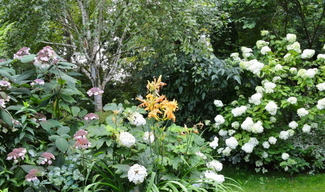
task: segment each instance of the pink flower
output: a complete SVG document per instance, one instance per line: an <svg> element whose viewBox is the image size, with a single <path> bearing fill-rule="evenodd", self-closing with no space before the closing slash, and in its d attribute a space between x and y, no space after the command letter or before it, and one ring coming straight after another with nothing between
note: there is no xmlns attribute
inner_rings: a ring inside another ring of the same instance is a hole
<svg viewBox="0 0 325 192"><path fill-rule="evenodd" d="M14 59L20 59L24 56L26 55L30 55L29 50L31 49L27 47L24 47L22 48L15 54L14 55Z"/></svg>
<svg viewBox="0 0 325 192"><path fill-rule="evenodd" d="M0 82L0 86L3 87L11 88L11 83L5 80L1 80Z"/></svg>
<svg viewBox="0 0 325 192"><path fill-rule="evenodd" d="M38 170L36 169L31 169L27 175L25 177L26 181L30 182L36 180L37 180L37 178Z"/></svg>
<svg viewBox="0 0 325 192"><path fill-rule="evenodd" d="M7 60L1 59L0 58L0 62L3 62Z"/></svg>
<svg viewBox="0 0 325 192"><path fill-rule="evenodd" d="M101 95L105 92L104 91L97 87L94 87L90 89L87 91L87 93L89 96L89 97L93 95Z"/></svg>
<svg viewBox="0 0 325 192"><path fill-rule="evenodd" d="M31 86L36 85L44 85L45 84L44 80L40 79L35 79L34 81L30 83Z"/></svg>
<svg viewBox="0 0 325 192"><path fill-rule="evenodd" d="M5 108L6 107L5 104L5 100L4 99L0 99L0 107Z"/></svg>
<svg viewBox="0 0 325 192"><path fill-rule="evenodd" d="M51 159L55 160L55 156L51 153L47 152L44 152L41 156L39 160L42 162L38 163L43 165L47 162L50 166L52 164L52 160Z"/></svg>
<svg viewBox="0 0 325 192"><path fill-rule="evenodd" d="M99 116L93 113L91 113L87 114L84 118L86 121L95 120L93 119L99 120Z"/></svg>
<svg viewBox="0 0 325 192"><path fill-rule="evenodd" d="M18 120L12 119L12 121L13 125L18 126L22 124L18 121Z"/></svg>
<svg viewBox="0 0 325 192"><path fill-rule="evenodd" d="M52 64L56 64L62 59L58 58L58 57L54 50L49 46L47 46L38 52L38 53L37 57L35 57L33 62L35 66L39 67L44 69L49 67L51 63Z"/></svg>
<svg viewBox="0 0 325 192"><path fill-rule="evenodd" d="M78 150L79 147L82 148L86 149L87 148L91 146L91 143L86 139L88 138L80 138L78 139L77 140L75 144L74 143L74 148L75 146Z"/></svg>
<svg viewBox="0 0 325 192"><path fill-rule="evenodd" d="M34 118L32 119L37 123L43 122L47 121L46 116L44 114L40 113L36 113Z"/></svg>
<svg viewBox="0 0 325 192"><path fill-rule="evenodd" d="M19 158L22 158L20 159L24 160L24 157L26 153L27 152L25 148L15 148L14 150L7 155L7 160L11 160L14 159L14 162L17 163Z"/></svg>
<svg viewBox="0 0 325 192"><path fill-rule="evenodd" d="M74 139L75 139L78 140L76 139L86 138L86 137L88 134L88 132L84 130L80 129L82 130L77 131L74 135Z"/></svg>

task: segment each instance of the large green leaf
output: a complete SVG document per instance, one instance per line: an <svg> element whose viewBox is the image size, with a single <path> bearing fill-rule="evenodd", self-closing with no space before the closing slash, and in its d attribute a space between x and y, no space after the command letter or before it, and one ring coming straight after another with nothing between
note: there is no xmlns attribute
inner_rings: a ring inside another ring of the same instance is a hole
<svg viewBox="0 0 325 192"><path fill-rule="evenodd" d="M31 55L26 55L22 57L20 61L23 63L27 63L33 61L36 55L34 54L29 54Z"/></svg>
<svg viewBox="0 0 325 192"><path fill-rule="evenodd" d="M5 110L0 108L0 119L1 119L7 124L10 126L12 126L12 118L10 114Z"/></svg>
<svg viewBox="0 0 325 192"><path fill-rule="evenodd" d="M59 135L65 134L69 133L70 129L70 128L66 126L62 126L64 127L59 128L57 132Z"/></svg>
<svg viewBox="0 0 325 192"><path fill-rule="evenodd" d="M63 152L64 152L68 149L69 145L66 139L59 137L60 138L56 139L55 144L58 149Z"/></svg>

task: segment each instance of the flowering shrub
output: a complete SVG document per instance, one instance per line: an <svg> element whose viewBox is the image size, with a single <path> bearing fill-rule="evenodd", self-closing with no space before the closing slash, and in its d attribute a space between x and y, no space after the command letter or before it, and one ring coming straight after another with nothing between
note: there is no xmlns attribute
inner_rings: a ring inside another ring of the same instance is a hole
<svg viewBox="0 0 325 192"><path fill-rule="evenodd" d="M217 152L234 163L245 161L255 165L257 171L267 172L268 169L274 168L292 172L297 172L303 170L311 170L324 169L325 152L323 147L324 121L324 87L325 71L323 54L315 55L315 50L307 49L301 51L299 42L297 42L295 34L289 34L281 40L276 40L274 36L267 33L262 40L257 41L254 49L242 47L242 59L237 52L229 58L229 62L238 63L244 71L260 80L260 85L255 87L256 93L248 97L243 96L243 90L237 90L238 99L224 108L224 113L216 115L215 126L222 144ZM219 101L217 107L223 107Z"/></svg>

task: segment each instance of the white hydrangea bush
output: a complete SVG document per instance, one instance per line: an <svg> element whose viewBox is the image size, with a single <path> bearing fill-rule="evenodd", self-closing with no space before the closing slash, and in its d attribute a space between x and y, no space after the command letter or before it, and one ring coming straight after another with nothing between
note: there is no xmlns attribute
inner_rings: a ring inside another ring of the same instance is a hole
<svg viewBox="0 0 325 192"><path fill-rule="evenodd" d="M324 169L325 149L324 145L325 139L324 135L325 109L325 63L324 50L302 49L295 34L288 34L285 38L278 40L268 32L262 40L258 40L254 48L243 47L241 56L229 57L229 62L238 64L246 75L256 80L257 86L249 84L244 87L256 90L250 95L244 96L243 92L248 91L237 89L238 99L230 104L223 104L223 112L216 116L214 128L215 132L219 133L217 145L210 143L218 153L234 163L247 162L254 165L257 172L265 172L274 168L290 172L297 172L303 170L319 170ZM216 98L221 102L223 98Z"/></svg>

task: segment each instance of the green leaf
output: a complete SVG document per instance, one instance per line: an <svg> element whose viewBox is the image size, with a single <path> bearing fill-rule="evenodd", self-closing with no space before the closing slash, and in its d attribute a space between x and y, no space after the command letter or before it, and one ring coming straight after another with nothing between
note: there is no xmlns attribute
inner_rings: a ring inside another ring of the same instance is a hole
<svg viewBox="0 0 325 192"><path fill-rule="evenodd" d="M60 127L62 126L60 122L56 120L50 119L44 122L40 122L40 124L42 127L43 128L46 130L50 130L52 128L56 127Z"/></svg>
<svg viewBox="0 0 325 192"><path fill-rule="evenodd" d="M60 137L56 139L55 144L58 149L63 152L64 152L68 149L69 145L66 139Z"/></svg>
<svg viewBox="0 0 325 192"><path fill-rule="evenodd" d="M61 93L61 96L63 100L69 103L72 103L77 102L69 95L68 95Z"/></svg>
<svg viewBox="0 0 325 192"><path fill-rule="evenodd" d="M117 165L113 165L111 166L117 169L115 172L118 174L123 174L119 177L123 178L126 178L128 174L129 168L130 170L130 166L129 165L121 164L115 164Z"/></svg>
<svg viewBox="0 0 325 192"><path fill-rule="evenodd" d="M77 116L80 111L80 108L78 107L73 106L75 107L71 107L71 111L73 116Z"/></svg>
<svg viewBox="0 0 325 192"><path fill-rule="evenodd" d="M12 127L12 118L10 114L11 113L9 113L5 110L0 108L0 119L1 119L7 124L11 127Z"/></svg>
<svg viewBox="0 0 325 192"><path fill-rule="evenodd" d="M29 54L31 55L26 55L21 58L20 61L23 63L27 63L33 61L36 55L34 54Z"/></svg>
<svg viewBox="0 0 325 192"><path fill-rule="evenodd" d="M60 128L57 130L57 133L60 135L69 133L70 129L69 127L64 126Z"/></svg>

